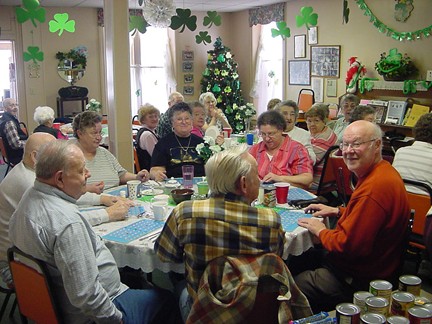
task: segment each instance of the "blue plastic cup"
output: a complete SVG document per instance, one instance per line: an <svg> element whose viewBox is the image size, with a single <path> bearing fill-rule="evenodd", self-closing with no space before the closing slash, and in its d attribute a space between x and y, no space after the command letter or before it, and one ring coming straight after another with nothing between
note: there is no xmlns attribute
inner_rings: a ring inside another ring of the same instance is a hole
<svg viewBox="0 0 432 324"><path fill-rule="evenodd" d="M254 138L254 134L250 133L246 134L246 143L249 145L253 145Z"/></svg>

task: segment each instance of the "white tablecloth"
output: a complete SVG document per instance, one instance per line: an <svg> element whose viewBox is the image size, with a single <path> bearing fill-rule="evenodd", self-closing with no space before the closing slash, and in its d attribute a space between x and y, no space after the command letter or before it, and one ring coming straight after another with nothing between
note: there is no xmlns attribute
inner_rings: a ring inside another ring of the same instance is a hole
<svg viewBox="0 0 432 324"><path fill-rule="evenodd" d="M106 245L112 253L119 267L128 266L137 269L139 268L148 273L152 272L157 269L163 272L167 272L172 271L180 273L184 273L184 264L165 263L159 260L154 251L154 238L148 239L143 238L135 240L126 244L113 241L105 240ZM286 232L286 242L284 248L283 259L287 259L289 255L299 255L313 246L312 235L305 229L301 227L297 227L293 232ZM132 216L123 221L102 224L92 228L98 235L103 236L111 232L131 224L141 219L134 216ZM144 205L145 209L152 217L150 205L148 202L138 202ZM298 212L303 213L300 209Z"/></svg>

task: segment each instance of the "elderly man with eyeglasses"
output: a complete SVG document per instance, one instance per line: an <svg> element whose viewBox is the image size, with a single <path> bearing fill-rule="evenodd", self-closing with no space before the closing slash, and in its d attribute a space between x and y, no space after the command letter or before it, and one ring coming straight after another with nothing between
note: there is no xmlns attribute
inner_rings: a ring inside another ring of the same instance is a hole
<svg viewBox="0 0 432 324"><path fill-rule="evenodd" d="M347 94L342 98L341 103L342 110L343 116L336 120L337 121L333 124L331 121L328 126L333 129L334 132L337 136L337 143L340 143L342 140L343 133L346 128L350 123L351 115L354 109L360 102L360 98L355 95L351 94Z"/></svg>
<svg viewBox="0 0 432 324"><path fill-rule="evenodd" d="M20 127L18 117L19 107L14 98L6 98L3 102L4 113L0 121L0 135L3 139L4 144L8 157L10 163L15 164L19 163L22 159L24 147L28 136Z"/></svg>
<svg viewBox="0 0 432 324"><path fill-rule="evenodd" d="M346 128L341 145L344 160L349 170L357 176L358 182L347 206L338 208L317 204L313 204L306 208L306 212L311 212L314 216L339 218L335 229L327 229L323 222L316 218L304 218L299 220L299 225L308 229L324 248L308 250L304 255L290 259L289 267L295 276L296 283L307 297L314 312L334 309L338 303L352 301L353 293L360 290L368 290L370 280L379 279L397 282L398 270L401 262L410 214L408 199L402 179L396 170L386 161L382 159L382 133L380 127L368 121L360 120L352 123Z"/></svg>

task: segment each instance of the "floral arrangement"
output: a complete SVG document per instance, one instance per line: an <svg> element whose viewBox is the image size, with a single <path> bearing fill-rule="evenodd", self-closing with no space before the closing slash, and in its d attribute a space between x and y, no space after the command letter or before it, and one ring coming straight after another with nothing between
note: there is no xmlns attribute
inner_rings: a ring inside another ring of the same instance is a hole
<svg viewBox="0 0 432 324"><path fill-rule="evenodd" d="M361 79L361 77L365 75L366 71L366 70L365 66L360 63L357 59L358 58L354 56L349 58L348 62L350 66L348 70L347 69L346 80L345 79L346 83L347 92L355 92L356 90L357 81Z"/></svg>
<svg viewBox="0 0 432 324"><path fill-rule="evenodd" d="M80 69L84 69L86 68L87 60L87 48L84 46L79 46L72 49L68 52L57 52L55 57L58 61L59 59L60 64L64 64L64 61L67 60L72 61L72 67L75 68Z"/></svg>
<svg viewBox="0 0 432 324"><path fill-rule="evenodd" d="M251 117L255 115L256 114L256 110L253 104L249 103L247 103L244 105L238 106L235 102L232 107L233 111L234 121L235 125L230 125L232 126L234 131L237 132L248 131L249 129Z"/></svg>
<svg viewBox="0 0 432 324"><path fill-rule="evenodd" d="M385 80L394 80L401 81L407 79L413 75L417 74L418 70L414 64L412 60L406 53L403 55L395 48L390 49L388 56L385 52L381 53L379 61L375 63L375 68L378 73L383 76Z"/></svg>
<svg viewBox="0 0 432 324"><path fill-rule="evenodd" d="M197 149L198 154L204 161L205 164L211 156L223 150L224 150L224 148L216 144L214 139L213 138L208 136L204 136L204 143L201 143L196 146L196 151Z"/></svg>
<svg viewBox="0 0 432 324"><path fill-rule="evenodd" d="M100 102L95 99L92 98L86 106L86 110L93 111L97 113L101 113L102 109L102 106Z"/></svg>

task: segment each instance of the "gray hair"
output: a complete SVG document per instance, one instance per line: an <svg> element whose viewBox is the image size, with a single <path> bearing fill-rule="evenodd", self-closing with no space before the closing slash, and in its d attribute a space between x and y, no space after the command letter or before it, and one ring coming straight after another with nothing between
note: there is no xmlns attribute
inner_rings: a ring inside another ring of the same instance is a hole
<svg viewBox="0 0 432 324"><path fill-rule="evenodd" d="M286 106L291 107L294 109L295 117L298 118L299 112L299 108L296 102L292 100L286 100L277 104L274 109L277 111L281 112L281 107Z"/></svg>
<svg viewBox="0 0 432 324"><path fill-rule="evenodd" d="M56 140L42 145L38 152L36 165L35 168L36 177L42 179L47 180L51 178L60 170L68 170L71 161L70 157L74 147L79 149L72 141Z"/></svg>
<svg viewBox="0 0 432 324"><path fill-rule="evenodd" d="M74 136L79 139L79 137L77 133L79 129L83 132L88 128L90 128L94 127L97 123L101 123L102 121L102 116L97 113L93 111L85 111L76 115L73 120L72 124Z"/></svg>
<svg viewBox="0 0 432 324"><path fill-rule="evenodd" d="M342 105L346 102L353 102L357 105L355 106L359 105L360 101L360 98L357 96L353 94L347 94L343 96L341 100L341 105Z"/></svg>
<svg viewBox="0 0 432 324"><path fill-rule="evenodd" d="M213 155L207 162L205 165L205 171L209 188L213 194L217 195L220 194L235 193L237 190L239 185L239 181L242 176L247 176L253 167L248 160L243 157L248 153L248 146L243 143L243 144L236 146L230 148Z"/></svg>
<svg viewBox="0 0 432 324"><path fill-rule="evenodd" d="M43 125L48 122L54 120L54 111L51 107L47 106L39 106L35 109L34 116L34 121L38 123L39 125Z"/></svg>
<svg viewBox="0 0 432 324"><path fill-rule="evenodd" d="M202 104L204 104L206 99L210 97L212 99L216 102L216 99L213 93L211 92L204 92L206 93L202 93L199 98L199 102Z"/></svg>
<svg viewBox="0 0 432 324"><path fill-rule="evenodd" d="M364 119L367 115L374 114L375 116L376 112L375 109L373 107L366 105L357 105L351 113L350 123L351 123L358 120L364 120Z"/></svg>

